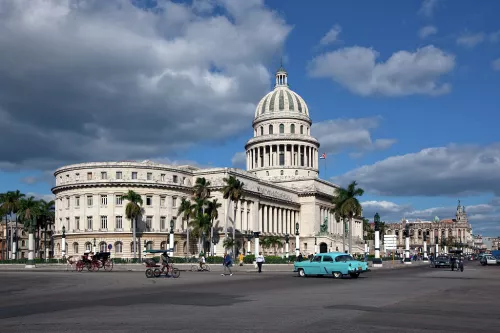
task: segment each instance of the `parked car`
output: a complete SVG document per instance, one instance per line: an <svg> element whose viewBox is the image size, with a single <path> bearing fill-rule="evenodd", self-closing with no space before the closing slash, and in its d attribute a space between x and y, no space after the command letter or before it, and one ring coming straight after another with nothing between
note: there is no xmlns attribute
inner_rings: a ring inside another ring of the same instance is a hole
<svg viewBox="0 0 500 333"><path fill-rule="evenodd" d="M329 252L317 254L309 261L295 262L294 267L294 272L297 272L299 276L304 277L311 275L323 275L332 276L335 278L340 278L348 274L352 278L357 278L362 273L369 272L368 263L356 260L351 255L340 252Z"/></svg>
<svg viewBox="0 0 500 333"><path fill-rule="evenodd" d="M451 262L449 257L443 256L438 256L434 261L432 264L434 267L434 268L451 267Z"/></svg>
<svg viewBox="0 0 500 333"><path fill-rule="evenodd" d="M484 255L486 256L482 256L480 260L481 265L485 266L488 265L497 265L497 260L494 256L490 255Z"/></svg>

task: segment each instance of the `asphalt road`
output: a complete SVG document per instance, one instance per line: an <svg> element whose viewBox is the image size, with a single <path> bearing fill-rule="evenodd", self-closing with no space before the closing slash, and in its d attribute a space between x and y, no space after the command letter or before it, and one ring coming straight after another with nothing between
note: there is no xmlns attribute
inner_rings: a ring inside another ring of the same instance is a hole
<svg viewBox="0 0 500 333"><path fill-rule="evenodd" d="M500 298L500 266L484 267L472 262L461 272L426 267L411 267L402 269L373 271L357 279L300 278L291 273L242 273L222 277L219 273L195 272L182 272L179 279L166 278L148 279L141 272L39 272L35 271L17 272L0 272L0 332L82 332L86 331L105 332L117 331L124 332L174 331L181 332L385 332L499 332L500 323L497 305Z"/></svg>

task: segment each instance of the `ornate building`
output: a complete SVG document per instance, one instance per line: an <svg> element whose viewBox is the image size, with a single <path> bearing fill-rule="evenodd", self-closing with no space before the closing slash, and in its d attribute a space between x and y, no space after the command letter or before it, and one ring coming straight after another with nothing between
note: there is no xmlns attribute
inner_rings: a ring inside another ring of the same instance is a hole
<svg viewBox="0 0 500 333"><path fill-rule="evenodd" d="M407 224L409 225L410 235L410 246L411 250L418 252L423 248L424 234L426 235L428 245L432 253L434 252L437 236L437 242L440 247L444 246L453 247L457 244L461 244L465 247L473 248L473 242L472 227L469 223L465 207L461 205L460 199L457 206L455 218L451 219L440 219L436 216L433 221L426 221L416 220L411 222L404 219L399 223L390 223L386 224L385 235L396 235L398 244L398 252L402 253L405 245L405 241L403 233Z"/></svg>
<svg viewBox="0 0 500 333"><path fill-rule="evenodd" d="M305 254L319 252L343 250L344 227L333 218L331 201L336 185L318 178L318 141L310 135L311 121L306 103L299 95L289 89L287 72L282 67L277 71L275 88L258 102L253 123L254 136L246 143L247 171L231 168L202 169L191 166L176 166L154 163L150 161L86 163L66 166L55 171L56 185L52 190L56 197L55 251L57 256L61 256L61 236L63 225L66 231L67 255L79 254L96 246L99 251L110 247L114 256L131 258L132 246L132 234L131 223L125 216L126 201L121 198L129 189L139 193L143 199L143 213L137 226L138 248L165 249L169 241L170 223L174 234L174 255L180 256L196 254L199 250L193 241L187 246L187 227L182 215L176 216L181 198L189 198L192 193L192 186L198 177L203 177L211 183L211 195L222 203L216 225L222 227L225 223L227 205L230 205L230 227L232 222L233 204L222 198L223 178L233 175L244 183L244 198L235 207L237 212L234 224L240 252L246 252L250 244L251 252L255 251L255 238L246 237L256 232L259 237L278 236L284 241L289 234L289 251L294 254L296 225L300 236L300 251ZM363 253L362 221L357 218L353 224L353 253ZM220 255L222 251L220 246L216 253Z"/></svg>

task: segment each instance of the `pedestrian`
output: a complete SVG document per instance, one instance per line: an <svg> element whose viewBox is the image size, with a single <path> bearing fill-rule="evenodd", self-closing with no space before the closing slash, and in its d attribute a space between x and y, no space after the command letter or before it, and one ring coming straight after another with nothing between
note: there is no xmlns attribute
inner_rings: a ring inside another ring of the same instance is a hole
<svg viewBox="0 0 500 333"><path fill-rule="evenodd" d="M243 253L240 253L239 258L239 265L242 266L243 266L243 262L244 258Z"/></svg>
<svg viewBox="0 0 500 333"><path fill-rule="evenodd" d="M229 254L225 253L223 263L224 269L224 273L220 275L225 276L227 271L229 271L229 275L231 276L233 275L230 267L232 266L233 262L231 257Z"/></svg>
<svg viewBox="0 0 500 333"><path fill-rule="evenodd" d="M265 261L265 259L263 255L262 256L262 252L259 252L259 254L256 259L256 260L258 267L258 272L261 273L262 271L262 266Z"/></svg>
<svg viewBox="0 0 500 333"><path fill-rule="evenodd" d="M297 261L300 262L303 260L303 256L302 253L299 253L299 256L297 257Z"/></svg>

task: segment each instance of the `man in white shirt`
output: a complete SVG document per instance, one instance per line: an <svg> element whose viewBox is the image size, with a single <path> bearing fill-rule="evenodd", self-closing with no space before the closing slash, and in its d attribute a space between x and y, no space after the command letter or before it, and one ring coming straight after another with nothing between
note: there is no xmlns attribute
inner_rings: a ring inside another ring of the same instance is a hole
<svg viewBox="0 0 500 333"><path fill-rule="evenodd" d="M256 259L256 262L258 266L259 271L258 269L259 274L260 273L262 272L262 266L265 261L265 259L263 255L262 256L262 252L259 252L259 254Z"/></svg>

